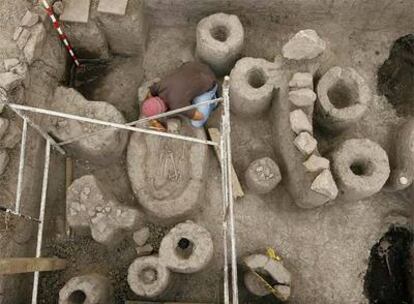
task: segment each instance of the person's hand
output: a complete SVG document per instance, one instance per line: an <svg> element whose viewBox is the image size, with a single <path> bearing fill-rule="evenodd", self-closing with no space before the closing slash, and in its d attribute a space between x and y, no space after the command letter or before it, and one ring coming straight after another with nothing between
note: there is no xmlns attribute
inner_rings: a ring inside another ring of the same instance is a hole
<svg viewBox="0 0 414 304"><path fill-rule="evenodd" d="M197 111L196 111L193 116L192 119L192 120L199 121L203 120L204 118L204 116L201 112Z"/></svg>

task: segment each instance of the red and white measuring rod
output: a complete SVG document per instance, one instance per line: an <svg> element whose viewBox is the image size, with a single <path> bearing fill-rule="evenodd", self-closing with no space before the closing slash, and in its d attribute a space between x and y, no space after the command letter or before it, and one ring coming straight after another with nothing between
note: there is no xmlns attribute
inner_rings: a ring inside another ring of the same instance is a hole
<svg viewBox="0 0 414 304"><path fill-rule="evenodd" d="M54 14L53 9L46 0L42 0L42 3L46 11L53 23L54 28L57 30L60 39L65 46L67 50L71 56L76 66L79 67L80 63L77 57L74 52L72 47L69 42L67 37L62 30L60 25L59 22Z"/></svg>

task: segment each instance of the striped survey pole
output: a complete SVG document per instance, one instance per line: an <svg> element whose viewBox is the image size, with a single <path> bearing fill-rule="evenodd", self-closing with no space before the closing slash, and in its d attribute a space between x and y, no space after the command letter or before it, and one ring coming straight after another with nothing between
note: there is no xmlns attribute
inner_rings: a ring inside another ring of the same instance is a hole
<svg viewBox="0 0 414 304"><path fill-rule="evenodd" d="M57 30L60 39L65 46L67 50L71 56L76 66L79 67L80 65L79 61L72 48L72 47L69 42L67 37L62 30L58 21L54 13L52 8L46 0L42 0L42 3L46 11L53 23L54 28Z"/></svg>

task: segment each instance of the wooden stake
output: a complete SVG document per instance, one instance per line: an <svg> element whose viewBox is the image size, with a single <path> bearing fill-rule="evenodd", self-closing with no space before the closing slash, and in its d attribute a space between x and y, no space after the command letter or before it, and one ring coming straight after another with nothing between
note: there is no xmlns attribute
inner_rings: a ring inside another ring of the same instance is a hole
<svg viewBox="0 0 414 304"><path fill-rule="evenodd" d="M66 268L67 264L66 260L55 258L2 258L0 261L0 275L7 275L23 273L39 272L50 271L54 271L61 270Z"/></svg>
<svg viewBox="0 0 414 304"><path fill-rule="evenodd" d="M240 198L244 196L244 192L241 185L233 165L231 165L231 177L233 189L233 195L235 199ZM221 138L220 130L216 128L209 128L208 130L211 140L217 143L220 143L220 136ZM221 160L220 155L219 146L214 146L215 152L220 162Z"/></svg>

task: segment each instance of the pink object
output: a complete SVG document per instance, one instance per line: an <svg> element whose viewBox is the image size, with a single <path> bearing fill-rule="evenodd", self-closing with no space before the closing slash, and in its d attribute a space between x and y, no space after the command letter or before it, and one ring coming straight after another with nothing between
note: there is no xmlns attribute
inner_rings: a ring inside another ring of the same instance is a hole
<svg viewBox="0 0 414 304"><path fill-rule="evenodd" d="M163 113L167 111L167 106L165 102L159 97L158 96L156 97L151 97L145 100L142 105L141 108L141 113L146 117L148 117Z"/></svg>

